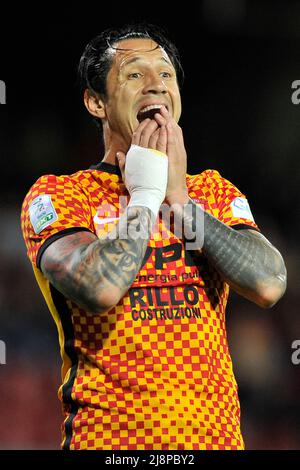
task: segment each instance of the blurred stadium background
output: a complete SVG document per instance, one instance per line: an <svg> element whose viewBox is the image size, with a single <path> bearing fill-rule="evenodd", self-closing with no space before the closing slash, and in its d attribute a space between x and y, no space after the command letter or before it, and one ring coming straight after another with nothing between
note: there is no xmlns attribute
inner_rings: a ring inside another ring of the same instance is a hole
<svg viewBox="0 0 300 470"><path fill-rule="evenodd" d="M41 174L50 173L62 174L74 172L102 159L102 148L97 130L85 110L75 83L77 63L86 43L104 28L133 21L149 21L163 26L179 47L186 76L182 91L183 113L181 121L189 157L189 173L196 173L208 168L215 168L240 188L248 197L254 215L263 232L283 253L288 269L288 289L284 298L271 310L263 310L232 293L227 312L228 334L241 401L243 432L247 449L300 449L300 366L291 364L292 342L300 337L299 302L299 207L300 107L291 103L292 82L300 78L300 1L232 0L203 0L195 2L185 2L178 10L172 2L113 2L112 6L97 2L79 6L54 8L50 2L31 10L28 6L18 7L18 14L1 11L1 23L10 27L0 30L0 79L5 81L7 89L7 104L0 107L1 202L0 287L0 339L6 343L7 365L0 365L0 449L59 449L61 413L56 393L60 380L60 357L55 327L33 277L20 230L19 217L22 200L30 186Z"/></svg>

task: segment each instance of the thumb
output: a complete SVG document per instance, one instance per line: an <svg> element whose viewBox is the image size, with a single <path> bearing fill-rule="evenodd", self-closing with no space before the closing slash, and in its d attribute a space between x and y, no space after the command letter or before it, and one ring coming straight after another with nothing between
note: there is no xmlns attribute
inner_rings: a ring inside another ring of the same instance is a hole
<svg viewBox="0 0 300 470"><path fill-rule="evenodd" d="M126 160L125 153L121 151L118 151L116 154L117 162L118 160L119 167L121 171L123 179L124 179L125 164Z"/></svg>

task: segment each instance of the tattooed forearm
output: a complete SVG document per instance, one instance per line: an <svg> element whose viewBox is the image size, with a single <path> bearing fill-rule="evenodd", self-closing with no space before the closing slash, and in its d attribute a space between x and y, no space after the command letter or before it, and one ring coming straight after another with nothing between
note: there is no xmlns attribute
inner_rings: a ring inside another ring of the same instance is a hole
<svg viewBox="0 0 300 470"><path fill-rule="evenodd" d="M266 308L274 304L284 293L286 286L286 269L282 257L276 248L261 234L251 229L238 231L227 226L211 215L202 211L200 206L190 202L193 206L193 211L184 211L184 221L197 235L197 230L204 230L204 240L199 233L198 238L203 240L202 250L212 264L233 289L247 298ZM195 226L196 216L198 210L198 220L204 219L204 223L197 227Z"/></svg>
<svg viewBox="0 0 300 470"><path fill-rule="evenodd" d="M92 233L85 231L66 236L56 241L48 247L42 257L41 267L44 274L57 289L79 305L94 313L99 313L114 306L130 287L140 268L151 232L153 221L152 213L148 208L140 207L129 207L114 231L110 234L109 238L99 239Z"/></svg>

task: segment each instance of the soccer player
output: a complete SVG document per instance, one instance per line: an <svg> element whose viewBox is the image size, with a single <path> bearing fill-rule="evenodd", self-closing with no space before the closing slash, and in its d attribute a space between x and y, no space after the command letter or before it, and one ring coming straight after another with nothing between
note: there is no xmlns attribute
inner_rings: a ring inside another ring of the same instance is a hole
<svg viewBox="0 0 300 470"><path fill-rule="evenodd" d="M177 48L154 26L128 26L122 29L105 31L88 44L80 60L79 71L86 109L103 128L105 154L101 162L94 167L63 176L47 175L38 179L28 192L22 207L22 230L35 276L58 328L62 359L62 385L59 392L64 412L62 449L243 449L238 394L226 337L225 310L230 287L243 296L262 307L271 307L283 295L286 285L286 271L281 255L261 233L254 220L246 196L215 170L207 170L195 175L186 174L187 158L182 131L178 124L181 112L179 81L182 73ZM160 208L172 206L172 218L169 224Z"/></svg>

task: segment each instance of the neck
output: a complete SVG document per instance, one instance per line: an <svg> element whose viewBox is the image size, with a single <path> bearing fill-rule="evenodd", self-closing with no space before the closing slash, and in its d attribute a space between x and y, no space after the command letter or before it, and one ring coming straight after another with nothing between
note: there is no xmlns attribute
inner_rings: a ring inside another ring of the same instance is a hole
<svg viewBox="0 0 300 470"><path fill-rule="evenodd" d="M116 149L108 148L105 147L105 154L103 159L101 160L104 162L112 164L118 166L118 162L116 156L117 151L121 149L120 148Z"/></svg>
<svg viewBox="0 0 300 470"><path fill-rule="evenodd" d="M105 153L104 157L102 161L118 166L118 162L116 156L117 152L120 151L126 154L128 152L130 145L126 144L125 139L121 135L113 133L111 130L104 127L103 129L103 133Z"/></svg>

